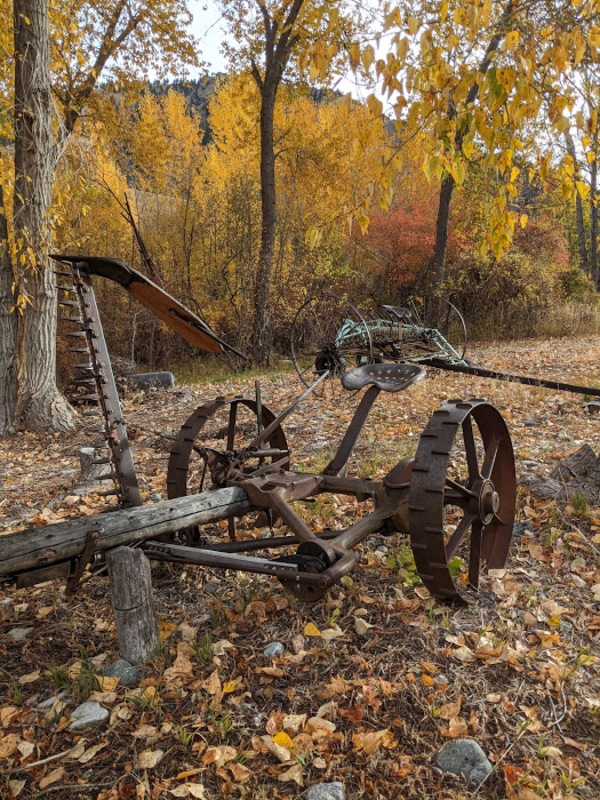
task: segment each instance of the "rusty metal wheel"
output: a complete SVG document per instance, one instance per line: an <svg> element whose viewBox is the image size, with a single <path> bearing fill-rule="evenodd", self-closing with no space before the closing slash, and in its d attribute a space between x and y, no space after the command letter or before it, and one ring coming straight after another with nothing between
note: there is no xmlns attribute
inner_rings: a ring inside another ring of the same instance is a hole
<svg viewBox="0 0 600 800"><path fill-rule="evenodd" d="M415 298L409 302L410 320L403 324L403 334L400 346L403 357L410 361L426 360L428 356L433 356L459 362L464 360L467 347L467 332L465 320L455 305L445 300L438 300L435 315L430 314L425 299Z"/></svg>
<svg viewBox="0 0 600 800"><path fill-rule="evenodd" d="M331 377L340 377L348 371L363 363L373 363L373 349L369 327L360 313L353 305L344 299L332 294L322 294L306 301L297 311L291 328L291 351L293 363L300 380L308 387L321 375L328 370Z"/></svg>
<svg viewBox="0 0 600 800"><path fill-rule="evenodd" d="M513 449L508 429L499 411L484 400L456 401L448 402L433 414L421 436L412 471L409 499L410 529L411 544L418 573L431 594L441 598L469 600L469 589L478 589L481 565L485 562L490 570L504 567L512 536L516 496L516 483Z"/></svg>
<svg viewBox="0 0 600 800"><path fill-rule="evenodd" d="M289 469L289 449L283 429L279 424L260 446L250 446L259 432L258 407L257 401L240 397L230 400L220 397L213 402L199 407L191 414L183 425L171 450L167 473L167 492L170 499L235 484L244 479L276 468ZM262 427L267 428L275 419L275 415L267 406L261 405ZM232 519L229 526L230 537L235 539L235 528ZM196 532L186 532L186 538L197 540L199 536Z"/></svg>

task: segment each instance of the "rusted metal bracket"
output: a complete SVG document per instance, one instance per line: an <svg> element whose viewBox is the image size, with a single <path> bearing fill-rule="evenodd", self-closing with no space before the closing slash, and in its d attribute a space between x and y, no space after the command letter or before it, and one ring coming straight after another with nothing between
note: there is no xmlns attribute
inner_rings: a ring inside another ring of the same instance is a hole
<svg viewBox="0 0 600 800"><path fill-rule="evenodd" d="M71 561L71 570L66 583L66 595L72 595L77 591L83 573L90 562L97 548L98 539L98 535L101 531L101 527L88 531L86 538L86 543L83 551L81 555Z"/></svg>

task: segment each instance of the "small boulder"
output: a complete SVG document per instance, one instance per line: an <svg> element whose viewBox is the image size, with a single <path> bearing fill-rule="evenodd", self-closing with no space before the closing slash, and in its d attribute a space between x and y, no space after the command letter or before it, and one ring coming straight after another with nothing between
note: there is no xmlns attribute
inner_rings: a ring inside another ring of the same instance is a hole
<svg viewBox="0 0 600 800"><path fill-rule="evenodd" d="M29 637L33 631L33 627L20 627L16 628L13 628L8 631L8 637L14 642L19 642L23 641Z"/></svg>
<svg viewBox="0 0 600 800"><path fill-rule="evenodd" d="M345 796L344 785L340 782L326 782L324 783L314 784L307 789L304 796L307 800L345 800Z"/></svg>
<svg viewBox="0 0 600 800"><path fill-rule="evenodd" d="M448 743L435 755L434 760L435 765L444 772L462 776L471 783L478 784L485 780L492 771L492 766L485 754L477 742L471 739L457 739Z"/></svg>
<svg viewBox="0 0 600 800"><path fill-rule="evenodd" d="M110 712L96 701L89 701L80 705L72 712L71 717L72 720L69 726L69 730L80 730L98 727L108 719Z"/></svg>
<svg viewBox="0 0 600 800"><path fill-rule="evenodd" d="M272 658L279 657L283 656L285 652L285 648L283 644L278 641L274 641L267 646L263 652L264 658Z"/></svg>
<svg viewBox="0 0 600 800"><path fill-rule="evenodd" d="M133 666L127 661L123 659L118 660L106 666L103 671L103 675L109 677L118 677L120 685L127 687L135 685L139 682L140 676L140 671L138 667Z"/></svg>

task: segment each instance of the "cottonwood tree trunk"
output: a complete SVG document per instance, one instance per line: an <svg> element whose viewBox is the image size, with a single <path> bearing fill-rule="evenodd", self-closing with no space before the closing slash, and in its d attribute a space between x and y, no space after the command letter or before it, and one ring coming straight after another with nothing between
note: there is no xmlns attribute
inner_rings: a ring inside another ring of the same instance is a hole
<svg viewBox="0 0 600 800"><path fill-rule="evenodd" d="M590 183L590 239L589 252L590 274L591 279L596 290L600 290L600 268L598 262L598 244L599 214L598 203L600 199L598 195L598 167L596 159L591 163L590 170L591 174ZM598 152L597 141L597 137L596 137L594 152Z"/></svg>
<svg viewBox="0 0 600 800"><path fill-rule="evenodd" d="M15 300L13 288L13 279L12 266L8 250L8 224L4 208L4 199L2 186L0 184L0 438L14 433L14 413L16 402L16 385L15 362L17 335L17 315L13 311Z"/></svg>
<svg viewBox="0 0 600 800"><path fill-rule="evenodd" d="M274 111L276 87L264 85L262 98L260 119L261 153L260 175L261 179L261 204L262 218L261 241L254 293L254 320L252 334L252 352L254 361L258 364L267 364L269 359L272 329L269 305L271 282L275 248L277 219L275 177L275 159L273 139L274 131Z"/></svg>
<svg viewBox="0 0 600 800"><path fill-rule="evenodd" d="M434 252L428 291L430 295L429 310L426 314L426 323L433 326L437 325L441 303L440 294L445 276L451 202L453 193L456 183L452 175L448 174L443 179L441 184L436 223L436 232ZM516 0L508 0L499 19L497 31L489 42L486 51L478 69L481 76L485 76L492 63L492 57L498 49L506 34L507 27L516 7ZM468 108L474 104L480 93L480 83L476 81L471 84L465 102L465 107ZM461 150L464 141L465 131L459 128L455 136L454 146L457 151ZM447 112L450 119L456 117L456 109L452 104Z"/></svg>
<svg viewBox="0 0 600 800"><path fill-rule="evenodd" d="M582 196L575 185L576 213L576 227L580 266L587 276L590 274L590 266L587 247L583 208ZM568 154L572 158L574 167L574 180L575 184L580 178L580 171L573 139L568 129L565 133Z"/></svg>
<svg viewBox="0 0 600 800"><path fill-rule="evenodd" d="M268 363L271 344L271 329L269 309L270 291L275 248L277 218L276 203L274 132L274 110L277 93L283 74L299 35L294 31L304 0L294 0L283 17L284 5L270 16L267 8L260 0L256 0L262 14L264 26L264 51L265 63L263 73L256 63L252 62L251 72L261 95L260 129L262 226L261 233L261 244L254 293L254 316L251 341L253 362L264 365Z"/></svg>
<svg viewBox="0 0 600 800"><path fill-rule="evenodd" d="M48 215L56 156L52 128L52 105L50 87L48 9L47 0L14 0L15 76L15 182L13 215L18 275L18 293L26 299L19 316L17 351L17 391L15 422L18 428L33 428L39 430L66 430L73 426L74 412L56 388L56 320L57 294L55 277L47 258L49 238Z"/></svg>

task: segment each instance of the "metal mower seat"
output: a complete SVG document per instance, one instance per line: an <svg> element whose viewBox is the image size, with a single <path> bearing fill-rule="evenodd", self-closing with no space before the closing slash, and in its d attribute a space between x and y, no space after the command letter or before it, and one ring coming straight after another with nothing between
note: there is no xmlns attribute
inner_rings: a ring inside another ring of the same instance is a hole
<svg viewBox="0 0 600 800"><path fill-rule="evenodd" d="M369 385L374 385L383 391L392 392L402 391L412 384L424 377L426 373L425 369L415 364L397 363L381 363L366 365L353 369L342 376L341 381L344 388L351 391L355 391Z"/></svg>
<svg viewBox="0 0 600 800"><path fill-rule="evenodd" d="M393 316L401 322L405 322L407 323L411 321L412 317L410 310L408 308L395 306L391 305L383 305L380 307Z"/></svg>

